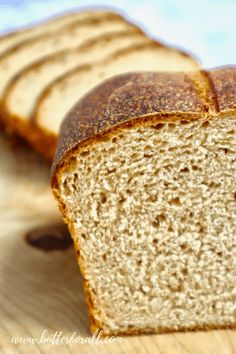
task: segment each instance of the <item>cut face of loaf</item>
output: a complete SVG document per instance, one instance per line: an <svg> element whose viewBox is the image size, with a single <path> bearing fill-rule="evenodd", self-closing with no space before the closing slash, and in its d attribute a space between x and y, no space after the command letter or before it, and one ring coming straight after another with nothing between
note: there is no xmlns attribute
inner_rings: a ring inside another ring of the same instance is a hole
<svg viewBox="0 0 236 354"><path fill-rule="evenodd" d="M121 48L127 48L136 43L150 43L150 39L145 35L138 28L127 26L127 29L120 31L113 31L107 34L97 36L74 49L58 52L39 61L34 62L23 70L15 77L10 82L5 93L4 106L6 111L9 116L18 117L23 120L28 120L32 118L35 103L39 97L43 89L55 79L68 71L80 65L92 63L95 61L105 58Z"/></svg>
<svg viewBox="0 0 236 354"><path fill-rule="evenodd" d="M24 41L30 40L32 38L36 36L45 34L45 33L49 34L51 32L58 30L62 27L74 21L88 19L91 17L96 16L107 14L111 14L111 11L101 10L88 10L84 11L76 12L66 14L61 16L56 16L56 17L35 25L35 26L14 32L8 33L0 37L0 56L5 51L10 49L12 47L18 45Z"/></svg>
<svg viewBox="0 0 236 354"><path fill-rule="evenodd" d="M82 99L68 115L63 124L52 172L52 188L65 221L69 226L77 251L78 259L85 282L85 290L91 318L92 330L101 329L107 334L155 333L171 331L234 327L236 323L236 192L235 185L236 163L236 67L229 67L205 73L180 74L174 73L144 73L124 75L105 82Z"/></svg>
<svg viewBox="0 0 236 354"><path fill-rule="evenodd" d="M101 14L94 15L87 19L75 20L55 31L36 36L25 42L20 43L17 47L12 48L3 54L0 58L0 74L1 78L0 85L0 97L2 96L7 85L12 78L22 69L34 61L61 50L77 47L79 45L95 36L109 32L126 29L132 26L119 15L111 13L107 14L108 13Z"/></svg>

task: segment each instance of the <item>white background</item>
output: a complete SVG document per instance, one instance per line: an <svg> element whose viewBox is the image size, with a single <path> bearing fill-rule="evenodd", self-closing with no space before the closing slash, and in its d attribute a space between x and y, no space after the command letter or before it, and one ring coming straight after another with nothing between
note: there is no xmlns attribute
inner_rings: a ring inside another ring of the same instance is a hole
<svg viewBox="0 0 236 354"><path fill-rule="evenodd" d="M173 45L181 47L191 52L201 59L203 65L207 67L218 66L228 64L236 64L236 0L198 0L194 1L180 0L117 0L104 1L50 0L0 0L0 32L2 33L10 29L17 28L67 10L88 6L96 6L115 7L124 12L133 20L138 22L150 33L155 37Z"/></svg>

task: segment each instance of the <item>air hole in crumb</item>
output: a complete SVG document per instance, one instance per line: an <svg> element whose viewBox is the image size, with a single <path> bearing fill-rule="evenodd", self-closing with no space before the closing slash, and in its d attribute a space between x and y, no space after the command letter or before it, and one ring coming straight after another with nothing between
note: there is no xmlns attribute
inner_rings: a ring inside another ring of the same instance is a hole
<svg viewBox="0 0 236 354"><path fill-rule="evenodd" d="M137 153L133 153L133 155L132 153L130 157L133 159L137 159L139 156L139 154Z"/></svg>
<svg viewBox="0 0 236 354"><path fill-rule="evenodd" d="M184 276L188 275L188 269L186 268L185 267L182 271L182 273Z"/></svg>
<svg viewBox="0 0 236 354"><path fill-rule="evenodd" d="M199 290L201 288L200 285L201 284L196 283L194 284L195 290Z"/></svg>
<svg viewBox="0 0 236 354"><path fill-rule="evenodd" d="M156 216L156 220L157 219L161 222L165 221L166 220L166 216L164 214L160 214Z"/></svg>
<svg viewBox="0 0 236 354"><path fill-rule="evenodd" d="M236 192L234 192L234 198L236 201Z"/></svg>
<svg viewBox="0 0 236 354"><path fill-rule="evenodd" d="M217 255L220 257L222 257L223 253L221 252L217 252Z"/></svg>
<svg viewBox="0 0 236 354"><path fill-rule="evenodd" d="M209 121L206 121L202 123L202 127L206 127L205 128L209 126Z"/></svg>
<svg viewBox="0 0 236 354"><path fill-rule="evenodd" d="M173 232L174 230L171 224L170 226L169 224L168 228L168 232Z"/></svg>
<svg viewBox="0 0 236 354"><path fill-rule="evenodd" d="M142 260L140 259L138 260L137 261L137 265L141 265L142 264Z"/></svg>
<svg viewBox="0 0 236 354"><path fill-rule="evenodd" d="M156 202L158 198L157 199L157 195L152 195L147 199L152 202Z"/></svg>
<svg viewBox="0 0 236 354"><path fill-rule="evenodd" d="M132 194L132 191L129 189L127 189L126 192L128 194Z"/></svg>
<svg viewBox="0 0 236 354"><path fill-rule="evenodd" d="M105 262L107 260L107 256L108 255L104 254L103 253L102 258Z"/></svg>
<svg viewBox="0 0 236 354"><path fill-rule="evenodd" d="M234 136L235 132L234 130L231 130L227 133L231 135L233 134Z"/></svg>
<svg viewBox="0 0 236 354"><path fill-rule="evenodd" d="M154 156L151 154L144 153L144 155L142 155L146 158L150 158Z"/></svg>
<svg viewBox="0 0 236 354"><path fill-rule="evenodd" d="M158 267L158 271L160 271L160 272L165 270L165 268L164 264L159 264Z"/></svg>
<svg viewBox="0 0 236 354"><path fill-rule="evenodd" d="M152 222L152 226L155 228L158 228L160 224L159 220L156 220Z"/></svg>
<svg viewBox="0 0 236 354"><path fill-rule="evenodd" d="M172 123L169 123L168 126L168 128L172 130L173 129L177 126L176 125Z"/></svg>
<svg viewBox="0 0 236 354"><path fill-rule="evenodd" d="M122 196L119 200L118 202L121 204L125 202L126 199Z"/></svg>
<svg viewBox="0 0 236 354"><path fill-rule="evenodd" d="M183 168L180 170L180 172L187 173L189 172L189 168L187 167Z"/></svg>
<svg viewBox="0 0 236 354"><path fill-rule="evenodd" d="M182 251L186 251L188 248L188 247L187 243L182 243L180 246L180 247Z"/></svg>
<svg viewBox="0 0 236 354"><path fill-rule="evenodd" d="M115 137L112 138L112 143L116 143L117 142L117 138Z"/></svg>
<svg viewBox="0 0 236 354"><path fill-rule="evenodd" d="M154 126L153 127L154 129L159 130L163 128L165 124L161 123L159 123Z"/></svg>
<svg viewBox="0 0 236 354"><path fill-rule="evenodd" d="M181 204L180 200L177 196L175 199L174 197L171 201L170 199L170 204L177 206L180 206Z"/></svg>
<svg viewBox="0 0 236 354"><path fill-rule="evenodd" d="M187 120L182 120L179 122L183 125L185 125L191 123L191 121Z"/></svg>
<svg viewBox="0 0 236 354"><path fill-rule="evenodd" d="M200 170L200 169L197 165L193 165L192 168L193 172L194 171Z"/></svg>
<svg viewBox="0 0 236 354"><path fill-rule="evenodd" d="M79 154L82 156L87 156L89 153L89 151L85 151L87 150L83 151Z"/></svg>
<svg viewBox="0 0 236 354"><path fill-rule="evenodd" d="M63 187L65 195L69 195L70 193L70 189L68 185L68 180L65 180L63 183Z"/></svg>
<svg viewBox="0 0 236 354"><path fill-rule="evenodd" d="M102 204L106 203L107 199L106 195L104 194L106 193L101 193L100 196L100 200Z"/></svg>
<svg viewBox="0 0 236 354"><path fill-rule="evenodd" d="M85 241L87 238L87 236L83 233L82 232L81 236Z"/></svg>
<svg viewBox="0 0 236 354"><path fill-rule="evenodd" d="M192 217L190 218L194 217L194 213L192 211L189 213L189 217Z"/></svg>
<svg viewBox="0 0 236 354"><path fill-rule="evenodd" d="M157 239L153 239L152 242L155 246L158 242L158 240Z"/></svg>

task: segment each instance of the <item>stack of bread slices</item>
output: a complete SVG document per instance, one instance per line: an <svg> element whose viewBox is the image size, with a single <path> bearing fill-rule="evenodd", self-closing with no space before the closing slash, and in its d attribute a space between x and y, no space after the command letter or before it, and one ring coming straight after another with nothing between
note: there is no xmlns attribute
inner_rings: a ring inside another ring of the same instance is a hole
<svg viewBox="0 0 236 354"><path fill-rule="evenodd" d="M0 38L0 107L1 121L9 132L19 135L28 142L50 162L53 158L60 125L65 115L83 95L102 81L115 75L135 71L190 71L198 69L199 65L191 56L181 51L162 44L152 39L138 27L119 14L104 10L90 10L71 13L55 18L44 23L22 31L11 33Z"/></svg>

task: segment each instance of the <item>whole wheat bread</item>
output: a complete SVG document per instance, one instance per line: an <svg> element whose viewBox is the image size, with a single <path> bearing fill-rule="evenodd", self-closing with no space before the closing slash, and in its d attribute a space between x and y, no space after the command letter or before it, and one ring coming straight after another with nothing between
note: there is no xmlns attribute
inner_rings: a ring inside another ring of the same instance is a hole
<svg viewBox="0 0 236 354"><path fill-rule="evenodd" d="M112 76L130 71L156 70L163 71L168 70L172 71L185 70L192 70L198 68L197 62L185 54L174 49L163 46L151 40L142 43L138 43L122 49L111 55L103 61L90 65L80 66L55 80L43 91L36 105L33 122L31 126L23 124L22 121L14 120L14 114L12 117L12 123L22 136L29 141L32 146L50 161L51 161L54 153L59 129L61 123L65 115L68 111L76 102L80 98L97 84L103 80Z"/></svg>
<svg viewBox="0 0 236 354"><path fill-rule="evenodd" d="M235 182L236 166L236 66L204 72L186 73L133 73L114 78L102 84L82 99L70 112L62 125L59 142L52 170L52 188L65 221L68 225L73 238L81 271L84 277L85 290L91 319L91 330L100 329L107 335L122 334L158 333L172 331L236 327L236 216L235 212L236 198Z"/></svg>

